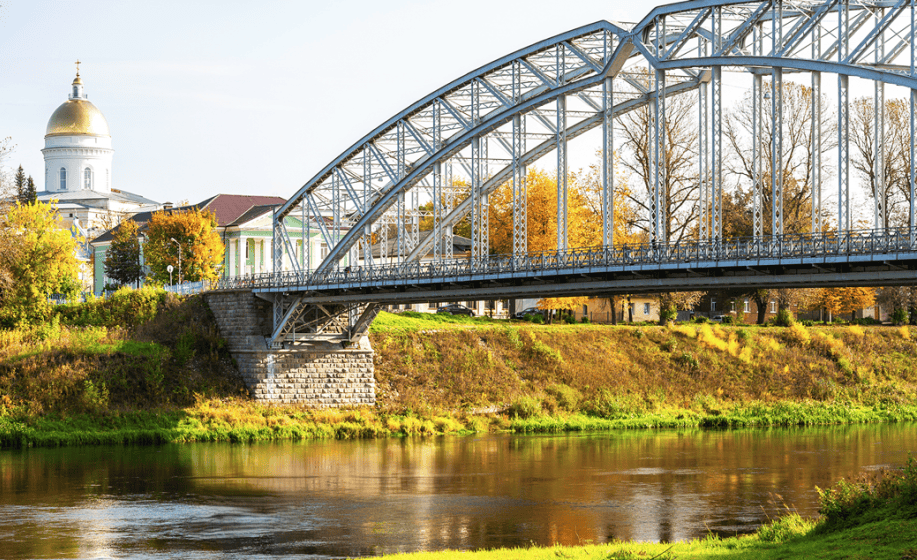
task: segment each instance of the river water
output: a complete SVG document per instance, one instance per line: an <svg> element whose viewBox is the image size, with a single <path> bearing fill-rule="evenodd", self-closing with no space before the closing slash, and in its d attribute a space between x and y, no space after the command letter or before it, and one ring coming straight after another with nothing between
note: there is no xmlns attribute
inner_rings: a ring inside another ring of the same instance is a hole
<svg viewBox="0 0 917 560"><path fill-rule="evenodd" d="M331 558L407 551L604 542L614 539L675 542L713 532L724 535L748 532L790 507L807 517L818 513L816 486L828 487L840 478L870 469L903 464L917 445L917 424L722 431L643 431L541 436L492 435L436 438L261 444L200 444L147 447L94 447L0 451L0 558L99 557L163 558L264 557Z"/></svg>

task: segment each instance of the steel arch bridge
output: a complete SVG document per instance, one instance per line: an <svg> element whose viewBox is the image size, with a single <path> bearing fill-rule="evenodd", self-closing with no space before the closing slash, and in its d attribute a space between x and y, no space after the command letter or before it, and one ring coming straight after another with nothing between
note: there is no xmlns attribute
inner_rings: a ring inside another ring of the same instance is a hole
<svg viewBox="0 0 917 560"><path fill-rule="evenodd" d="M381 304L509 297L682 290L755 285L776 287L909 284L917 281L917 229L915 225L915 166L910 166L907 226L889 229L881 196L869 210L876 228L866 231L852 230L850 150L850 77L874 84L875 98L873 137L877 169L881 169L884 151L885 87L889 85L909 89L910 138L914 138L917 97L917 0L736 1L696 0L658 7L633 26L600 21L536 43L458 78L408 107L370 132L324 167L273 214L273 273L222 280L220 288L248 288L274 304L272 347L320 337L351 342L364 333ZM614 120L636 109L648 110L650 242L642 246L614 243ZM723 113L724 72L752 91L753 237L724 240L722 206L724 184ZM698 219L696 240L678 243L666 239L665 168L667 101L686 92L696 92L698 139L696 147ZM782 85L787 73L811 82L811 234L785 234L782 134L765 135L766 130L782 131L784 115ZM568 248L566 195L569 141L593 129L601 128L601 247ZM528 253L526 167L550 155L557 161L557 251ZM512 189L513 254L489 255L488 196L505 183ZM453 227L465 218L471 223L471 257L459 260L453 256ZM836 101L836 138L824 139L822 96L831 90ZM837 142L835 178L823 179L822 140ZM297 219L303 241L317 234L325 247L317 256L311 243L296 244L291 233L291 218ZM823 192L837 197L836 220L823 221ZM836 77L836 86L822 87L825 74ZM421 233L421 221L432 225L432 233ZM284 258L293 272L282 272ZM765 216L765 196L772 201Z"/></svg>

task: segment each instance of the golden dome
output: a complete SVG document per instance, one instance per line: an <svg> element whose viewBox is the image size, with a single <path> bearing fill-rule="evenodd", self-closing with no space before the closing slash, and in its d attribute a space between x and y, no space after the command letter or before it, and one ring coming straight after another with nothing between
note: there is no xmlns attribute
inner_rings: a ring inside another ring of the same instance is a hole
<svg viewBox="0 0 917 560"><path fill-rule="evenodd" d="M110 137L109 127L104 115L92 103L85 99L70 99L55 110L48 123L46 130L46 137L53 136L85 135Z"/></svg>

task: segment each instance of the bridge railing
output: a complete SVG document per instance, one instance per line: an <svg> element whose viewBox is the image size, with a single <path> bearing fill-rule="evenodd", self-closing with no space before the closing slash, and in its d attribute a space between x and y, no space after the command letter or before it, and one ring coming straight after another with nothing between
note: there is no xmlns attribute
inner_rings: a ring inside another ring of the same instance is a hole
<svg viewBox="0 0 917 560"><path fill-rule="evenodd" d="M826 258L906 252L917 252L917 228L889 228L881 230L859 230L840 233L790 234L775 237L743 238L663 243L624 244L613 247L590 247L548 252L535 252L522 255L493 255L472 259L456 259L433 262L419 261L368 266L349 266L342 269L319 272L300 272L266 273L224 278L217 283L216 289L320 286L346 284L382 284L410 279L418 280L486 276L610 267L682 267L695 263L700 266L716 266L729 261L762 261L804 258Z"/></svg>

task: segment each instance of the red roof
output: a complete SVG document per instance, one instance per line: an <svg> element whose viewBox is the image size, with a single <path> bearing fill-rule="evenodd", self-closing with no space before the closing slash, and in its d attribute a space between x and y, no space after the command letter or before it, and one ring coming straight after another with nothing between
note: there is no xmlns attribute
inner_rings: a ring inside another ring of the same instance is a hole
<svg viewBox="0 0 917 560"><path fill-rule="evenodd" d="M193 206L209 210L215 215L218 226L225 226L234 222L254 206L273 205L280 205L286 202L284 198L273 196L219 194Z"/></svg>

